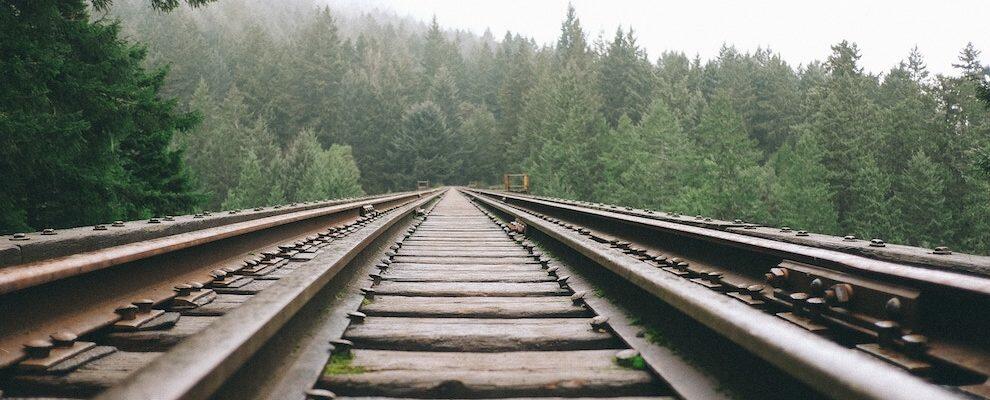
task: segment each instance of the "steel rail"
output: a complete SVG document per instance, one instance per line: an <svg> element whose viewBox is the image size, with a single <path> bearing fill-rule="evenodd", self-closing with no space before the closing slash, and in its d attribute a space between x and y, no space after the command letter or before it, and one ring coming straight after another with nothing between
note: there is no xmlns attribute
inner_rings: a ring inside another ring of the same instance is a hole
<svg viewBox="0 0 990 400"><path fill-rule="evenodd" d="M722 335L790 374L800 381L833 398L854 399L958 399L959 397L867 355L858 353L796 327L787 322L749 307L733 299L688 282L564 228L538 218L519 208L479 195L487 191L469 191L469 195L478 201L517 218L530 227L537 229L688 315Z"/></svg>
<svg viewBox="0 0 990 400"><path fill-rule="evenodd" d="M274 227L372 205L393 202L418 196L423 192L416 192L391 196L272 216L148 240L111 247L52 259L26 263L0 269L0 295L43 284L134 261L180 250L224 239Z"/></svg>
<svg viewBox="0 0 990 400"><path fill-rule="evenodd" d="M192 337L186 339L133 374L123 383L104 392L97 399L207 399L282 327L346 265L374 240L397 222L440 194L434 193L401 207L375 226L370 225L351 237L353 242L337 244L328 248L327 257L319 257L308 263L309 267L301 268L253 297Z"/></svg>
<svg viewBox="0 0 990 400"><path fill-rule="evenodd" d="M361 200L272 216L102 249L78 255L58 258L0 269L0 276L9 286L1 298L5 308L0 321L0 368L13 364L27 356L23 345L35 339L48 339L50 334L57 332L70 332L77 335L83 335L117 322L122 318L115 310L139 300L147 299L159 304L176 296L175 285L192 282L206 284L212 280L211 271L230 265L240 266L248 253L311 235L335 224L358 218L360 207L371 205L386 208L419 198L422 193L405 193Z"/></svg>
<svg viewBox="0 0 990 400"><path fill-rule="evenodd" d="M970 275L952 271L938 270L880 260L833 250L814 247L713 229L647 218L616 212L606 211L545 200L539 198L484 190L471 189L470 192L501 198L511 199L535 205L593 216L695 239L770 255L777 257L821 265L849 272L864 273L899 279L926 285L940 286L983 295L990 295L990 278Z"/></svg>

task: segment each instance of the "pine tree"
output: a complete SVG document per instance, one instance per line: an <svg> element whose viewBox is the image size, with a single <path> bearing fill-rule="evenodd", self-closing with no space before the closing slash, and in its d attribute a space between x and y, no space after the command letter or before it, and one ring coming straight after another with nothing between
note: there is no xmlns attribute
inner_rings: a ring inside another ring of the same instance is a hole
<svg viewBox="0 0 990 400"><path fill-rule="evenodd" d="M903 173L899 178L901 188L893 199L893 205L906 223L899 227L900 233L908 244L930 247L945 244L947 239L952 236L953 218L951 210L946 210L945 185L945 175L941 167L921 150L917 150L909 159Z"/></svg>
<svg viewBox="0 0 990 400"><path fill-rule="evenodd" d="M236 185L229 190L222 205L223 209L238 209L261 206L280 204L285 201L279 189L272 188L277 178L270 173L270 169L265 166L252 149L248 151L241 161L240 172Z"/></svg>
<svg viewBox="0 0 990 400"><path fill-rule="evenodd" d="M632 123L638 123L646 109L650 105L652 93L655 85L655 78L652 67L646 57L645 51L639 48L631 29L625 34L620 27L601 60L600 76L599 81L603 104L603 113L610 125L614 127L622 115L628 115Z"/></svg>
<svg viewBox="0 0 990 400"><path fill-rule="evenodd" d="M196 199L181 161L181 152L170 147L173 134L190 129L196 122L195 115L178 113L175 100L159 97L166 73L164 69L147 71L142 67L146 53L144 48L120 40L120 26L114 23L91 22L86 5L82 0L22 2L0 6L0 76L0 135L5 141L0 151L0 169L5 190L0 191L0 232L80 225L185 211L192 207Z"/></svg>
<svg viewBox="0 0 990 400"><path fill-rule="evenodd" d="M822 233L839 234L837 216L834 207L833 193L830 192L826 178L827 171L821 161L824 150L810 134L800 135L795 144L784 144L771 160L774 170L774 177L771 184L771 194L770 203L773 208L774 220L780 224Z"/></svg>
<svg viewBox="0 0 990 400"><path fill-rule="evenodd" d="M695 173L700 175L704 181L699 187L708 189L707 197L712 205L712 212L715 216L723 218L739 218L758 221L767 220L768 212L762 201L766 198L766 172L760 164L762 155L755 141L747 135L742 118L734 111L727 98L718 95L702 113L700 121L695 131L695 140L703 158Z"/></svg>
<svg viewBox="0 0 990 400"><path fill-rule="evenodd" d="M432 102L425 102L410 107L403 116L401 133L389 150L390 159L394 161L397 168L395 172L397 187L409 188L417 180L429 180L433 183L444 184L463 183L464 177L462 150L464 144L462 138L448 127L442 111Z"/></svg>
<svg viewBox="0 0 990 400"><path fill-rule="evenodd" d="M836 194L836 207L841 228L854 229L862 224L852 215L867 211L857 210L856 191L867 192L873 188L856 188L853 176L863 172L857 168L870 163L877 168L874 154L881 139L880 113L870 93L876 86L875 80L865 75L858 63L860 55L857 46L844 41L835 45L826 65L827 76L820 87L809 92L809 96L805 112L809 116L800 129L811 132L819 143L827 144L822 161L828 171L829 190Z"/></svg>

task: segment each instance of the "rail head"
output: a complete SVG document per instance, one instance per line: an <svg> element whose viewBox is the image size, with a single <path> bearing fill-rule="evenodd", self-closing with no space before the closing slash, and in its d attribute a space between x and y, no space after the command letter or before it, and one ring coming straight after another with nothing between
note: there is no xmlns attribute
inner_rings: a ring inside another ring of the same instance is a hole
<svg viewBox="0 0 990 400"><path fill-rule="evenodd" d="M257 208L251 211L204 215L200 214L111 224L119 227L79 228L21 236L9 238L12 243L0 250L7 255L0 257L0 295L121 264L235 236L303 220L339 213L359 210L363 207L393 203L418 197L434 191L418 191L279 207Z"/></svg>
<svg viewBox="0 0 990 400"><path fill-rule="evenodd" d="M519 194L475 189L470 189L471 192L510 201L523 202L575 212L635 225L680 236L771 255L780 258L825 265L841 270L932 286L964 291L984 296L990 295L990 276L969 273L973 268L946 268L942 265L950 259L944 259L941 264L925 263L926 257L914 257L915 263L891 261L889 256L880 257L876 251L858 254L837 248L821 245L821 240L800 242L782 239L777 235L766 235L766 231L774 228L735 227L715 220L716 227L660 219L616 210L609 207L592 207L572 201L557 200ZM990 274L990 257L955 254L947 256L957 259L965 256L969 265L981 265L978 269ZM913 252L924 252L919 248L911 248Z"/></svg>
<svg viewBox="0 0 990 400"><path fill-rule="evenodd" d="M474 191L471 196L486 205L506 213L562 243L688 315L820 391L835 398L892 399L955 399L957 396L867 355L858 353L809 332L799 329L776 317L761 312L731 298L683 280L617 250L605 248L599 243L572 230L537 217L524 210Z"/></svg>

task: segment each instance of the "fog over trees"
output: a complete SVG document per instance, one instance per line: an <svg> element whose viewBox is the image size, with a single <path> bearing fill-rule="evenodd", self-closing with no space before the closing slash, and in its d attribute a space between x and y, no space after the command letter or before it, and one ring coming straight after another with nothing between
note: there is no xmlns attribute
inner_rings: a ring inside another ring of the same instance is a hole
<svg viewBox="0 0 990 400"><path fill-rule="evenodd" d="M17 194L3 194L0 228L9 231L203 209L233 208L412 189L417 179L446 184L495 184L503 172L528 172L535 193L768 224L924 246L948 245L962 251L990 253L990 114L983 98L984 61L972 45L962 49L952 75L932 75L918 50L905 54L903 62L877 74L862 70L855 38L835 44L817 63L790 65L771 49L738 49L727 43L716 58L704 60L679 52L667 52L652 60L638 44L635 28L621 28L599 40L587 34L574 9L562 10L559 40L543 45L519 34L483 35L444 29L440 20L425 24L379 12L331 9L300 0L270 2L223 0L199 8L179 7L167 14L148 6L148 0L117 0L107 12L97 11L81 29L119 33L110 51L120 53L118 70L99 73L131 76L126 93L145 93L135 101L151 102L149 116L125 123L108 111L80 104L78 120L31 126L32 133L17 133L18 146L26 146L34 135L58 133L59 154L31 154L38 159L15 167L33 180L15 179ZM147 146L143 142L167 140L168 146L156 147L154 172L131 165L139 159L67 144L84 136L89 144L111 141L116 146ZM79 203L71 212L56 211L92 191L116 200L102 204ZM9 91L33 92L28 88L0 88L0 113L33 105L13 104ZM74 197L55 197L32 182L78 190ZM126 129L98 129L96 118L106 118ZM4 154L3 164L27 160L25 155ZM82 172L65 175L54 171L66 165Z"/></svg>

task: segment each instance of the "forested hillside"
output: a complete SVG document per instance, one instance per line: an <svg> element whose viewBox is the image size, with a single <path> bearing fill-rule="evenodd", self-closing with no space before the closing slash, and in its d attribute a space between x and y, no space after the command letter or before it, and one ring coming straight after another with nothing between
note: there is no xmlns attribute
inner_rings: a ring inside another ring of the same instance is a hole
<svg viewBox="0 0 990 400"><path fill-rule="evenodd" d="M979 52L971 46L961 49L955 72L948 76L930 74L921 53L912 51L888 71L864 71L858 61L861 53L853 42L837 42L819 63L789 65L770 49L741 50L727 44L716 58L704 60L674 51L648 59L632 29L622 28L600 40L584 30L574 9L563 10L559 40L545 45L516 34L477 36L379 13L359 14L315 6L304 0L265 2L226 0L198 9L178 9L166 15L147 7L143 0L120 0L105 19L119 18L125 38L145 44L149 68L168 67L161 95L180 99L181 110L202 116L200 124L175 136L174 142L203 198L198 207L221 208L408 189L421 179L444 184L494 183L503 172L529 172L535 193L748 221L925 246L948 245L957 250L990 253L990 114L979 97L984 68Z"/></svg>

